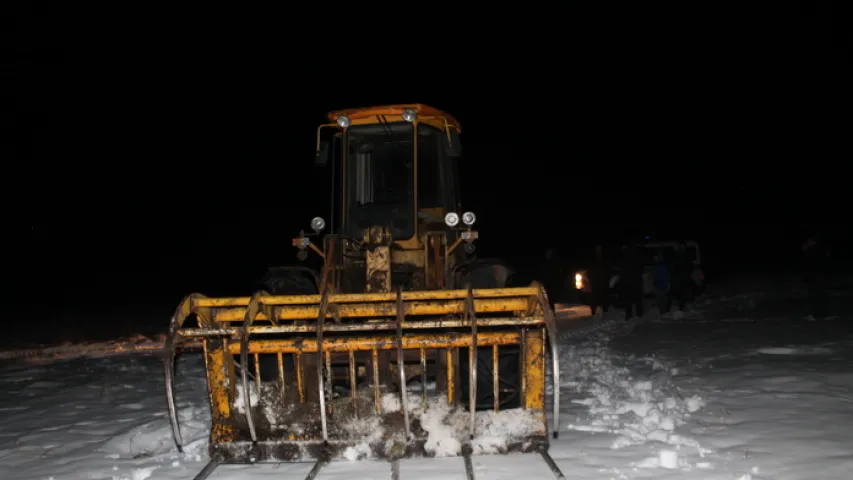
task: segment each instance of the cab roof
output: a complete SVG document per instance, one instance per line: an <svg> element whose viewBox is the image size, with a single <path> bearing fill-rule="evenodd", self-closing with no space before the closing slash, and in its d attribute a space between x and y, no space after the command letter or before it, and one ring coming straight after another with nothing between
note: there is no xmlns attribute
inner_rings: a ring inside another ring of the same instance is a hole
<svg viewBox="0 0 853 480"><path fill-rule="evenodd" d="M401 120L403 112L407 109L413 109L418 115L420 123L426 123L437 128L444 129L444 120L461 134L461 124L452 116L438 109L422 104L394 104L396 105L376 106L333 111L328 114L329 121L336 122L339 116L346 116L350 118L352 125L373 124L382 122L381 117L390 122Z"/></svg>

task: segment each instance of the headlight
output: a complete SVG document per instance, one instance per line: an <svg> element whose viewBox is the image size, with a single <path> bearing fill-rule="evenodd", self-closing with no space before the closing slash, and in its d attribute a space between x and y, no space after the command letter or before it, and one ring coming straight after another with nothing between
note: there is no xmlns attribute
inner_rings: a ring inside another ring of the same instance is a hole
<svg viewBox="0 0 853 480"><path fill-rule="evenodd" d="M314 231L318 233L324 229L326 225L325 220L321 217L314 217L311 222L311 227Z"/></svg>
<svg viewBox="0 0 853 480"><path fill-rule="evenodd" d="M348 116L342 115L338 117L336 121L338 125L342 128L346 128L350 126L351 122L351 121Z"/></svg>
<svg viewBox="0 0 853 480"><path fill-rule="evenodd" d="M412 122L416 121L418 117L416 112L414 109L408 108L404 110L402 114L402 118L407 122Z"/></svg>
<svg viewBox="0 0 853 480"><path fill-rule="evenodd" d="M457 213L453 212L448 212L445 216L444 220L445 220L446 225L450 227L455 227L459 222L459 217Z"/></svg>
<svg viewBox="0 0 853 480"><path fill-rule="evenodd" d="M576 273L574 277L575 284L575 288L579 290L583 290L583 277L581 273Z"/></svg>
<svg viewBox="0 0 853 480"><path fill-rule="evenodd" d="M474 224L476 220L476 215L472 212L465 212L462 216L462 221L465 225L470 226Z"/></svg>

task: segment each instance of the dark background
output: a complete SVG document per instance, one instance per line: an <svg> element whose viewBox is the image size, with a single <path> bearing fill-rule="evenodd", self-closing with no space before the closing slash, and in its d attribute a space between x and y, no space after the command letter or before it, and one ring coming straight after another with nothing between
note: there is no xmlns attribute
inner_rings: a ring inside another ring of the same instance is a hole
<svg viewBox="0 0 853 480"><path fill-rule="evenodd" d="M780 4L766 10L712 11L611 12L591 18L589 12L493 12L468 19L464 12L440 12L434 21L413 12L391 22L356 11L332 23L327 12L228 10L160 5L79 7L25 2L5 22L4 76L12 80L2 97L4 138L2 150L5 206L4 296L16 325L44 326L13 334L4 342L55 341L56 331L70 341L119 331L162 331L181 296L196 291L211 295L247 294L268 266L297 262L289 240L316 215L328 216L328 172L313 167L315 128L330 110L389 103L425 103L448 111L463 123L463 206L477 213L480 253L507 257L518 269L532 271L549 245L571 260L581 261L595 242L616 243L641 235L699 240L711 282L733 271L795 268L805 235L818 230L831 242L839 268L849 263L851 34L840 22L850 11L841 2Z"/></svg>

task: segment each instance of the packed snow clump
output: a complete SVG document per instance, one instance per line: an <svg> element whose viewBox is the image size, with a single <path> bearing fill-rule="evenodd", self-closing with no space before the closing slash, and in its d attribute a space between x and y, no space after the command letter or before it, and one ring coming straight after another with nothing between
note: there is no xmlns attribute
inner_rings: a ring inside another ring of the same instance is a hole
<svg viewBox="0 0 853 480"><path fill-rule="evenodd" d="M671 383L671 376L679 371L655 359L619 358L611 352L604 341L593 341L575 349L570 348L566 355L571 357L571 364L575 365L574 375L564 384L585 398L574 399L573 403L588 406L587 414L566 426L574 430L614 433L617 437L610 447L616 449L648 442L659 442L678 447L693 447L701 456L711 451L702 448L697 441L676 433L676 428L686 423L687 418L704 407L705 401L698 396L682 397ZM635 379L628 368L617 364L621 360L644 362L652 366L653 371L647 378ZM659 457L651 460L658 465L667 468L678 464L678 455L670 454L668 450L662 450Z"/></svg>

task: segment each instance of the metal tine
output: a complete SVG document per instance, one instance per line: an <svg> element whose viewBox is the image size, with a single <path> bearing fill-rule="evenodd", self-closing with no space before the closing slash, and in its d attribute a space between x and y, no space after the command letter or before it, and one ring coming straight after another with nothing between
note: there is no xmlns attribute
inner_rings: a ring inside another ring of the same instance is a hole
<svg viewBox="0 0 853 480"><path fill-rule="evenodd" d="M560 393L560 376L559 357L557 344L558 338L557 334L558 330L552 309L544 288L540 285L538 292L538 297L545 321L548 339L551 350L553 373L553 379L552 383L553 387L553 438L557 439L559 435Z"/></svg>
<svg viewBox="0 0 853 480"><path fill-rule="evenodd" d="M183 453L183 443L178 420L175 401L173 388L174 376L174 350L169 352L165 362L166 391L170 422L172 427L173 436L179 453Z"/></svg>
<svg viewBox="0 0 853 480"><path fill-rule="evenodd" d="M405 317L404 304L402 298L402 287L398 287L396 304L397 314L397 360L400 379L401 402L404 416L405 432L407 441L411 439L408 406L408 395L406 381L404 358L402 343L402 326ZM399 466L396 460L393 463L394 469L392 469L392 478L399 478ZM394 477L393 473L396 469L397 477Z"/></svg>
<svg viewBox="0 0 853 480"><path fill-rule="evenodd" d="M171 425L173 438L179 453L183 453L183 444L178 417L174 393L175 358L176 354L176 338L177 332L186 317L181 315L181 311L183 310L188 300L186 298L178 308L170 321L169 334L166 339L165 344L166 356L164 359L164 368L167 403L169 420ZM208 346L208 341L206 339L202 341L205 359L207 362Z"/></svg>
<svg viewBox="0 0 853 480"><path fill-rule="evenodd" d="M286 396L286 388L284 368L283 359L283 355L280 351L277 354L277 364L279 385L281 400L285 402Z"/></svg>
<svg viewBox="0 0 853 480"><path fill-rule="evenodd" d="M260 402L261 388L261 382L260 367L259 354L253 354L254 366L254 372L255 374L254 383L256 387L256 391L258 395Z"/></svg>
<svg viewBox="0 0 853 480"><path fill-rule="evenodd" d="M371 352L371 358L373 383L375 410L377 414L381 414L381 395L379 385L379 369L378 364L379 360L378 355L378 350L374 348Z"/></svg>
<svg viewBox="0 0 853 480"><path fill-rule="evenodd" d="M237 367L242 373L243 368L242 364L239 361L235 360L233 362L236 368ZM255 379L254 375L250 372L247 372L248 377L252 380L254 381Z"/></svg>
<svg viewBox="0 0 853 480"><path fill-rule="evenodd" d="M205 466L194 478L193 480L203 480L207 479L218 466L219 466L220 462L214 460L210 460Z"/></svg>
<svg viewBox="0 0 853 480"><path fill-rule="evenodd" d="M316 461L314 465L305 478L305 480L314 480L319 473L322 467L328 464L328 461L325 459L321 459Z"/></svg>
<svg viewBox="0 0 853 480"><path fill-rule="evenodd" d="M497 344L493 346L493 393L494 399L493 404L495 413L499 411L500 403L499 390L499 347Z"/></svg>
<svg viewBox="0 0 853 480"><path fill-rule="evenodd" d="M251 441L257 443L257 436L252 413L250 393L248 383L248 367L249 329L260 307L260 300L262 292L256 292L252 297L246 309L244 319L240 333L240 360L243 366L241 369L241 377L242 395L244 396L245 414L250 433ZM259 382L259 378L255 378L256 382ZM259 366L256 360L256 368ZM255 370L257 375L259 370ZM260 394L258 400L260 403Z"/></svg>
<svg viewBox="0 0 853 480"><path fill-rule="evenodd" d="M461 379L461 361L460 350L457 346L457 348L453 348L454 370L454 377L457 379ZM459 406L462 402L462 395L459 388L456 388L454 394L454 406Z"/></svg>
<svg viewBox="0 0 853 480"><path fill-rule="evenodd" d="M478 343L477 334L477 322L474 308L473 293L470 283L467 288L468 292L466 300L466 307L467 315L471 325L472 333L471 347L469 349L469 398L470 420L470 437L473 441L475 435L476 413L476 401L477 387L476 383L477 379L476 371L477 363L476 364Z"/></svg>
<svg viewBox="0 0 853 480"><path fill-rule="evenodd" d="M300 404L304 403L304 395L303 374L301 358L301 354L297 353L295 355L295 360L297 388L298 396Z"/></svg>
<svg viewBox="0 0 853 480"><path fill-rule="evenodd" d="M333 415L333 404L331 403L333 398L333 388L332 365L332 352L325 352L325 358L326 378L327 378L325 390L330 402L328 406L329 413Z"/></svg>
<svg viewBox="0 0 853 480"><path fill-rule="evenodd" d="M446 361L447 393L447 401L448 405L453 405L455 394L455 365L453 361L454 353L454 348L446 348Z"/></svg>
<svg viewBox="0 0 853 480"><path fill-rule="evenodd" d="M354 416L358 419L358 405L357 401L358 399L356 367L354 351L350 350L348 353L348 372L350 387L350 401L353 402L354 408L353 407Z"/></svg>
<svg viewBox="0 0 853 480"><path fill-rule="evenodd" d="M526 398L527 385L526 384L527 367L526 356L527 329L522 327L521 331L520 348L521 369L520 383L521 397L522 399ZM522 409L526 409L526 405L524 401L521 402Z"/></svg>
<svg viewBox="0 0 853 480"><path fill-rule="evenodd" d="M421 367L422 399L422 403L425 409L427 405L427 363L426 348L420 348L420 359Z"/></svg>
<svg viewBox="0 0 853 480"><path fill-rule="evenodd" d="M538 451L552 472L558 480L564 480L566 478L556 463L547 451L543 448Z"/></svg>
<svg viewBox="0 0 853 480"><path fill-rule="evenodd" d="M328 297L329 291L327 288L323 293L319 310L317 328L317 350L318 354L317 363L317 371L322 433L324 442L328 441L327 417L325 397L325 387L323 375L323 329L328 303Z"/></svg>
<svg viewBox="0 0 853 480"><path fill-rule="evenodd" d="M468 480L475 480L474 468L472 463L470 446L465 445L467 446L463 446L463 456L465 464L466 475Z"/></svg>
<svg viewBox="0 0 853 480"><path fill-rule="evenodd" d="M549 342L551 346L552 353L553 375L553 430L553 438L557 439L559 435L560 398L560 378L559 357L556 343L558 342L555 334L549 334Z"/></svg>

